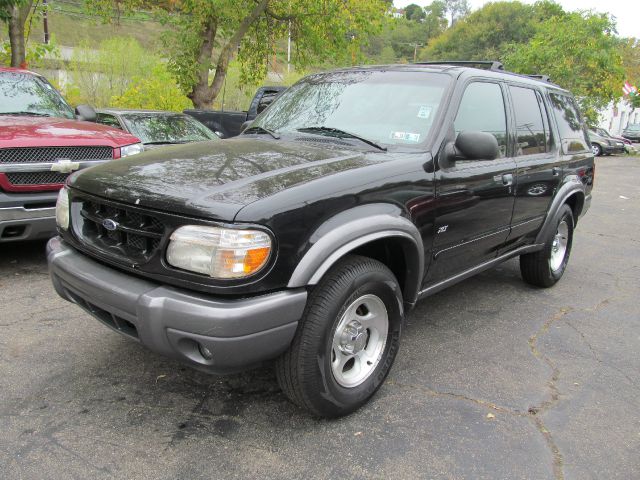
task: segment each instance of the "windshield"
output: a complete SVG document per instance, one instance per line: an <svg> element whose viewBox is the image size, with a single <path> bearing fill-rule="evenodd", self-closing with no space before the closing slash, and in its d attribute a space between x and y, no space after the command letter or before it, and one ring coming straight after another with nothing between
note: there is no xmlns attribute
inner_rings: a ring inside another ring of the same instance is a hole
<svg viewBox="0 0 640 480"><path fill-rule="evenodd" d="M423 143L427 138L450 79L447 75L423 72L373 71L351 71L315 75L302 80L283 93L273 104L252 123L250 127L259 127L281 134L299 132L344 138L350 137L340 134L340 130L381 145L399 145L416 147Z"/></svg>
<svg viewBox="0 0 640 480"><path fill-rule="evenodd" d="M75 118L73 111L58 92L43 78L29 74L14 72L2 72L0 76L0 114L41 115L68 118Z"/></svg>
<svg viewBox="0 0 640 480"><path fill-rule="evenodd" d="M627 130L634 131L639 131L640 129L640 124L631 124L627 126Z"/></svg>
<svg viewBox="0 0 640 480"><path fill-rule="evenodd" d="M217 140L218 136L198 121L188 116L177 114L173 115L155 114L127 114L122 116L125 124L130 133L138 137L144 144L157 143L182 143L211 140Z"/></svg>

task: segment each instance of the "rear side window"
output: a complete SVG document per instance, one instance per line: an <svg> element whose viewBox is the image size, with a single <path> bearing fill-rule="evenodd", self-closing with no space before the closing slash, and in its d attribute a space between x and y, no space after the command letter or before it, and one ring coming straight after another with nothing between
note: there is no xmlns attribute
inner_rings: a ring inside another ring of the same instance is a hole
<svg viewBox="0 0 640 480"><path fill-rule="evenodd" d="M548 152L548 144L543 113L541 110L541 105L534 89L513 86L509 86L509 88L513 102L516 124L517 145L516 146L516 156L531 155Z"/></svg>
<svg viewBox="0 0 640 480"><path fill-rule="evenodd" d="M564 153L575 153L589 151L589 143L579 110L573 98L566 95L555 93L550 93L551 104L558 127L561 140L562 148Z"/></svg>
<svg viewBox="0 0 640 480"><path fill-rule="evenodd" d="M464 93L454 124L456 135L462 131L481 131L493 134L497 139L502 157L506 155L507 134L506 120L504 102L501 88L497 83L475 82L468 85Z"/></svg>

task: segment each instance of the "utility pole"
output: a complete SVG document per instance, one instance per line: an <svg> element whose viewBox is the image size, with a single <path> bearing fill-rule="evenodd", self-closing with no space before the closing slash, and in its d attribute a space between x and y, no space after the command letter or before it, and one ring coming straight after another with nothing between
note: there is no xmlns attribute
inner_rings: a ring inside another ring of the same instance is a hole
<svg viewBox="0 0 640 480"><path fill-rule="evenodd" d="M416 43L404 42L401 44L408 45L414 47L414 52L413 63L415 63L417 59L417 50L420 46L421 47L425 45L421 43Z"/></svg>
<svg viewBox="0 0 640 480"><path fill-rule="evenodd" d="M44 43L48 45L50 40L49 36L48 21L48 0L43 0L43 23L44 39Z"/></svg>
<svg viewBox="0 0 640 480"><path fill-rule="evenodd" d="M287 53L287 72L289 75L290 71L291 51L291 20L289 20L288 25L288 32Z"/></svg>

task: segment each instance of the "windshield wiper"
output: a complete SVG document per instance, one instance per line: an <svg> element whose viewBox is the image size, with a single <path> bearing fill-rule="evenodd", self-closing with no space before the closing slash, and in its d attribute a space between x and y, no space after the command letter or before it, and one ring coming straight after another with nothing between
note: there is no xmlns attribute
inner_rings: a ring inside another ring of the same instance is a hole
<svg viewBox="0 0 640 480"><path fill-rule="evenodd" d="M310 127L305 127L297 129L298 132L315 133L322 135L335 136L339 138L353 138L361 141L382 151L387 151L387 148L382 146L377 143L373 141L355 134L339 129L331 127L321 126L314 126Z"/></svg>
<svg viewBox="0 0 640 480"><path fill-rule="evenodd" d="M174 141L158 141L144 142L144 145L159 145L178 144L182 144L189 143L189 141L181 141L178 140Z"/></svg>
<svg viewBox="0 0 640 480"><path fill-rule="evenodd" d="M52 116L52 115L44 113L33 112L29 111L18 111L16 112L4 112L0 113L0 115L23 115L40 116L44 116L48 117Z"/></svg>
<svg viewBox="0 0 640 480"><path fill-rule="evenodd" d="M280 139L280 136L275 132L263 127L259 126L250 126L249 128L245 129L242 133L244 134L253 131L256 133L264 133L268 134L274 138L275 139Z"/></svg>

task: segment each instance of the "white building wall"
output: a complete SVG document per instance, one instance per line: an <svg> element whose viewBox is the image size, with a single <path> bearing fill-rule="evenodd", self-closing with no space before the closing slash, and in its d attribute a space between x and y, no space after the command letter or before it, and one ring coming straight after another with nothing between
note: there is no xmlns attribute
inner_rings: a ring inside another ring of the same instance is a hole
<svg viewBox="0 0 640 480"><path fill-rule="evenodd" d="M615 104L610 105L605 111L601 112L600 118L601 120L599 126L607 130L613 135L620 135L622 131L629 124L636 124L640 123L640 110L636 109L633 113L631 108L625 99L621 99Z"/></svg>

